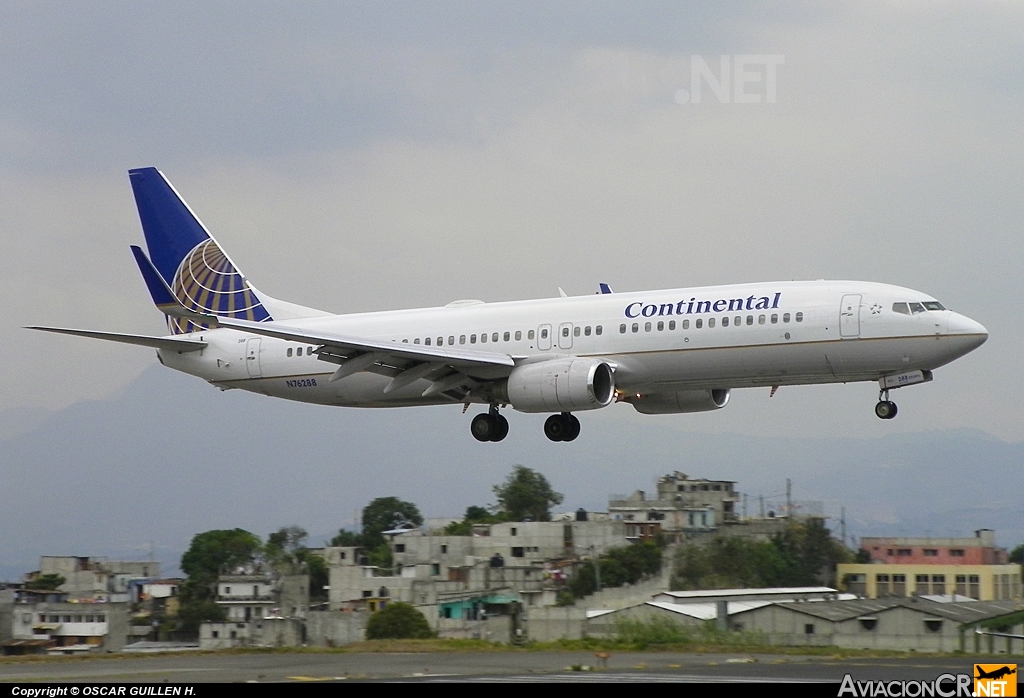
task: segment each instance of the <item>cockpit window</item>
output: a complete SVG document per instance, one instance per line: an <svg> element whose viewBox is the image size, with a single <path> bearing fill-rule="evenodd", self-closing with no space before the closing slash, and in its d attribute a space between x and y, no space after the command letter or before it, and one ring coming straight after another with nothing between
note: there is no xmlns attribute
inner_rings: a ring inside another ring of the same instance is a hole
<svg viewBox="0 0 1024 698"><path fill-rule="evenodd" d="M920 303L915 302L911 302L909 305L910 309L913 314L916 314L925 312L924 306Z"/></svg>
<svg viewBox="0 0 1024 698"><path fill-rule="evenodd" d="M911 314L907 303L903 302L895 302L892 307L893 312L907 315Z"/></svg>
<svg viewBox="0 0 1024 698"><path fill-rule="evenodd" d="M945 310L944 306L940 303L935 301L928 301L923 303L926 310Z"/></svg>

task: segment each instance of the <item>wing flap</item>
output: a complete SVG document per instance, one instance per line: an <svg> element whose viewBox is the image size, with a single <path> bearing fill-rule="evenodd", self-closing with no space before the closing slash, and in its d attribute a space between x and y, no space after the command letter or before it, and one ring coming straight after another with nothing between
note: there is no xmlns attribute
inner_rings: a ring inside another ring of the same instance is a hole
<svg viewBox="0 0 1024 698"><path fill-rule="evenodd" d="M206 347L208 343L200 341L162 337L84 330L35 326L28 326L27 329L99 339L184 353L198 351Z"/></svg>

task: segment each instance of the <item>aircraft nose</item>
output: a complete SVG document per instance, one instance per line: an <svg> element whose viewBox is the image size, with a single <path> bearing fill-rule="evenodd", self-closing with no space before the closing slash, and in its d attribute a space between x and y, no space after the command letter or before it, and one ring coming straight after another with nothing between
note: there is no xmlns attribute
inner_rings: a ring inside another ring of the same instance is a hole
<svg viewBox="0 0 1024 698"><path fill-rule="evenodd" d="M948 323L948 331L950 334L965 335L973 335L979 338L977 346L979 346L987 340L988 336L987 329L981 324L963 315L956 313L951 313Z"/></svg>

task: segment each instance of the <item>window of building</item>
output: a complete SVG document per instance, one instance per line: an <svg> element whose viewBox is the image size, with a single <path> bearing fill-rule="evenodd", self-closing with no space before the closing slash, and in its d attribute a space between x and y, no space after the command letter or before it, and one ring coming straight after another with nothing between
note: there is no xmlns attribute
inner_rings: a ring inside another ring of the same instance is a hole
<svg viewBox="0 0 1024 698"><path fill-rule="evenodd" d="M431 563L431 575L436 576L440 575L440 563Z"/></svg>
<svg viewBox="0 0 1024 698"><path fill-rule="evenodd" d="M937 549L923 549L923 553L925 557L935 557L939 554Z"/></svg>
<svg viewBox="0 0 1024 698"><path fill-rule="evenodd" d="M448 551L448 546L447 544L443 544L440 546L441 554L446 554Z"/></svg>
<svg viewBox="0 0 1024 698"><path fill-rule="evenodd" d="M395 547L395 552L398 553L404 553L405 551L405 544L396 544Z"/></svg>
<svg viewBox="0 0 1024 698"><path fill-rule="evenodd" d="M511 547L511 556L521 558L525 556L524 549L523 547Z"/></svg>
<svg viewBox="0 0 1024 698"><path fill-rule="evenodd" d="M815 627L814 624L805 624L804 629L805 634L808 635L813 635L815 631Z"/></svg>
<svg viewBox="0 0 1024 698"><path fill-rule="evenodd" d="M362 593L362 598L371 598L373 594L372 595L372 590L363 590Z"/></svg>
<svg viewBox="0 0 1024 698"><path fill-rule="evenodd" d="M858 619L860 624L861 628L866 631L872 631L876 629L878 620L877 617L863 617Z"/></svg>
<svg viewBox="0 0 1024 698"><path fill-rule="evenodd" d="M712 490L715 491L721 491L721 486L720 484L716 484L712 486Z"/></svg>
<svg viewBox="0 0 1024 698"><path fill-rule="evenodd" d="M517 534L517 528L513 527L510 530L510 535L512 536L516 536Z"/></svg>
<svg viewBox="0 0 1024 698"><path fill-rule="evenodd" d="M952 557L964 557L964 549L950 549L948 554Z"/></svg>
<svg viewBox="0 0 1024 698"><path fill-rule="evenodd" d="M906 557L912 555L912 550L907 548L897 549L897 557Z"/></svg>
<svg viewBox="0 0 1024 698"><path fill-rule="evenodd" d="M941 632L943 623L942 619L929 618L924 620L924 625L926 630L931 633L937 633Z"/></svg>

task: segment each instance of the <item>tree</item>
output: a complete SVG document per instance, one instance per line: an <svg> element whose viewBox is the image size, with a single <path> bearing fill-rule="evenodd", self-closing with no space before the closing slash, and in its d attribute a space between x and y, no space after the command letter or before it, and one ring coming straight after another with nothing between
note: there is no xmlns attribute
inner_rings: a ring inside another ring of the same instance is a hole
<svg viewBox="0 0 1024 698"><path fill-rule="evenodd" d="M563 494L554 492L544 475L522 465L516 465L504 483L492 487L497 500L498 516L507 521L521 521L525 520L550 521L550 506L560 504L563 500Z"/></svg>
<svg viewBox="0 0 1024 698"><path fill-rule="evenodd" d="M55 591L66 582L66 579L58 574L51 574L40 575L40 576L26 582L25 587L26 589L46 591Z"/></svg>
<svg viewBox="0 0 1024 698"><path fill-rule="evenodd" d="M215 587L218 576L224 571L229 571L234 568L254 565L263 547L259 537L245 530L236 528L232 530L213 530L198 534L193 537L189 549L183 554L180 567L189 578L182 591L183 603L192 600L202 600L215 597Z"/></svg>
<svg viewBox="0 0 1024 698"><path fill-rule="evenodd" d="M447 525L444 530L444 535L467 536L471 535L473 524L484 524L499 523L501 519L482 507L473 505L468 507L462 521L457 522L453 522Z"/></svg>
<svg viewBox="0 0 1024 698"><path fill-rule="evenodd" d="M263 550L264 555L268 563L280 574L299 573L305 565L308 548L305 547L304 542L308 536L305 530L298 526L282 527L276 532L270 534Z"/></svg>
<svg viewBox="0 0 1024 698"><path fill-rule="evenodd" d="M431 629L427 620L423 614L411 605L399 602L389 603L380 611L373 614L367 623L366 636L367 640L380 639L425 639L434 637L434 633Z"/></svg>
<svg viewBox="0 0 1024 698"><path fill-rule="evenodd" d="M362 541L360 534L350 531L344 529L340 529L337 535L332 538L330 542L330 546L351 547L361 547Z"/></svg>
<svg viewBox="0 0 1024 698"><path fill-rule="evenodd" d="M383 497L372 500L362 511L362 527L361 546L372 550L387 543L382 531L390 530L403 521L418 526L422 525L423 518L415 504L403 501L395 497Z"/></svg>
<svg viewBox="0 0 1024 698"><path fill-rule="evenodd" d="M1022 544L1017 546L1009 553L1008 560L1011 563L1015 563L1024 565L1024 544Z"/></svg>

